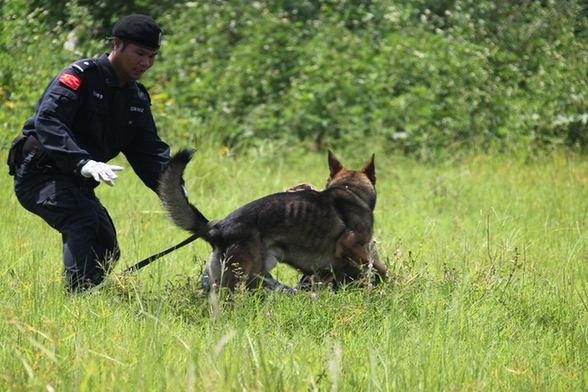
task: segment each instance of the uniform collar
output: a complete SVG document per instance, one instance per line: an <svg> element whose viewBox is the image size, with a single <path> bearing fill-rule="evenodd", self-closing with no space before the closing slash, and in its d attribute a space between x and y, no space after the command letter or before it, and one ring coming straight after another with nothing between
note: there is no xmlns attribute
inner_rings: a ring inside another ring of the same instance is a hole
<svg viewBox="0 0 588 392"><path fill-rule="evenodd" d="M105 78L106 83L108 87L129 88L129 87L136 88L136 81L132 80L128 82L125 86L120 86L114 70L108 58L109 53L105 53L97 59L100 67L103 71Z"/></svg>

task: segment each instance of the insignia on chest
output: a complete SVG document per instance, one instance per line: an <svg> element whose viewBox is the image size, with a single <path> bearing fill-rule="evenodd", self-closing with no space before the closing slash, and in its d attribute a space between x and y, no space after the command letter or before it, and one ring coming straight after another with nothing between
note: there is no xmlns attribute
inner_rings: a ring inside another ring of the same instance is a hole
<svg viewBox="0 0 588 392"><path fill-rule="evenodd" d="M104 95L99 93L95 91L91 92L94 94L92 95L98 99L101 99L101 101L104 97Z"/></svg>
<svg viewBox="0 0 588 392"><path fill-rule="evenodd" d="M137 112L142 113L144 112L144 108L140 107L131 106L130 109L131 112Z"/></svg>

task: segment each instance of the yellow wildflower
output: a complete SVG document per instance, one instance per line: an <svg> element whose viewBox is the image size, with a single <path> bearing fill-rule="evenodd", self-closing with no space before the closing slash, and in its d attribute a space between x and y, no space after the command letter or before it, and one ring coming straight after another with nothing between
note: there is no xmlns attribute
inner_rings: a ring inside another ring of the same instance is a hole
<svg viewBox="0 0 588 392"><path fill-rule="evenodd" d="M225 146L221 148L218 152L219 154L223 154L228 153L229 150L227 146Z"/></svg>

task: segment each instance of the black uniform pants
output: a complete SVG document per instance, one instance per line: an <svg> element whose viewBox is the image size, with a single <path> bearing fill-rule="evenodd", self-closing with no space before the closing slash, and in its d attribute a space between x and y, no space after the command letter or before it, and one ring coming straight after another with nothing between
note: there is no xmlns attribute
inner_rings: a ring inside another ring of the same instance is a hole
<svg viewBox="0 0 588 392"><path fill-rule="evenodd" d="M102 205L92 189L77 185L66 175L49 166L42 168L30 167L25 163L17 167L14 183L16 196L23 207L42 218L52 227L62 234L64 271L68 287L73 290L88 288L101 282L111 265L120 257L115 227L107 211Z"/></svg>

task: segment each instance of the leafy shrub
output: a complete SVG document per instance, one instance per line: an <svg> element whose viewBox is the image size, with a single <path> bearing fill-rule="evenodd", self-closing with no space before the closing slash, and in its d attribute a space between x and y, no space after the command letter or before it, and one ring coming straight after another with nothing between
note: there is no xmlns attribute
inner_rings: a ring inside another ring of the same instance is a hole
<svg viewBox="0 0 588 392"><path fill-rule="evenodd" d="M109 1L95 4L78 1L33 8L34 2L14 0L1 4L3 13L0 64L3 103L0 115L3 132L14 135L29 114L48 79L70 61L108 50L103 39L113 21L126 12L145 12L155 16L167 35L157 65L143 81L151 90L157 120L166 138L179 142L204 143L241 149L268 143L278 146L300 145L319 150L324 147L353 148L368 144L427 158L469 150L549 149L559 145L586 147L586 39L587 14L585 1L520 1L428 0L374 1L296 0L241 2L218 2L126 1L116 8ZM65 43L76 43L74 51L63 48Z"/></svg>

